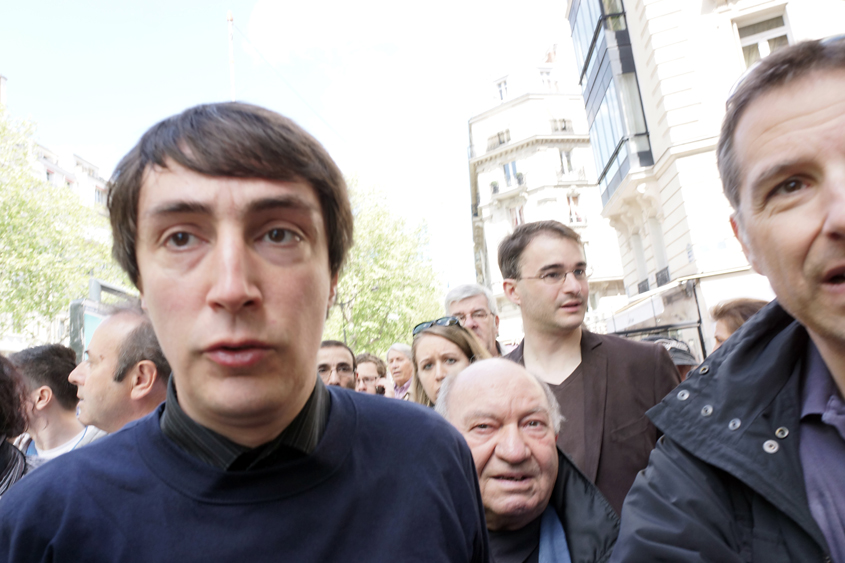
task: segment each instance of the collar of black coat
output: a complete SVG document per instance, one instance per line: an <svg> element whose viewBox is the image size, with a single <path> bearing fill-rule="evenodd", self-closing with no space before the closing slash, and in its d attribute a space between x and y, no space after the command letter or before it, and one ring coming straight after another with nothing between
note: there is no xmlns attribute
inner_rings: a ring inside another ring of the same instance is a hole
<svg viewBox="0 0 845 563"><path fill-rule="evenodd" d="M598 489L575 465L558 447L559 468L557 477L549 503L555 510L564 529L572 561L604 561L609 558L615 544L619 531L620 521L612 507Z"/></svg>
<svg viewBox="0 0 845 563"><path fill-rule="evenodd" d="M682 448L703 461L725 471L745 484L792 518L823 546L823 538L808 508L798 446L801 400L801 381L809 338L807 330L774 300L739 329L726 343L689 374L689 378L647 413L657 428Z"/></svg>

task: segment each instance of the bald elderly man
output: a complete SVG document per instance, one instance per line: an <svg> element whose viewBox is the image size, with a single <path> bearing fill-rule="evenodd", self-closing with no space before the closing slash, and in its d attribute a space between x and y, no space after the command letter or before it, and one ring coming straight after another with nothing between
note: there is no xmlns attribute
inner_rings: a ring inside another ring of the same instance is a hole
<svg viewBox="0 0 845 563"><path fill-rule="evenodd" d="M610 555L618 535L619 521L613 509L599 491L556 446L558 432L566 430L556 399L547 384L518 364L504 359L490 359L477 362L458 374L444 380L435 409L458 429L469 444L477 470L486 517L493 563L576 562L604 562Z"/></svg>

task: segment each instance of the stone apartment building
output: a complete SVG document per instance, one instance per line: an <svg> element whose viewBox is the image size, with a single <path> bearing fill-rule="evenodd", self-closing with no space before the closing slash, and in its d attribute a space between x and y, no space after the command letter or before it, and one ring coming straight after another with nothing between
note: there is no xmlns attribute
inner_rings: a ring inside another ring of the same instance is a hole
<svg viewBox="0 0 845 563"><path fill-rule="evenodd" d="M630 301L608 321L608 331L635 336L649 330L688 340L701 355L712 346L708 310L719 301L744 296L768 299L774 297L766 279L752 272L728 223L732 209L722 193L715 152L726 100L736 82L750 65L781 47L801 40L823 38L845 32L845 1L830 0L567 0L567 16L571 26L578 76L595 164L603 214L615 229L622 258L624 287Z"/></svg>

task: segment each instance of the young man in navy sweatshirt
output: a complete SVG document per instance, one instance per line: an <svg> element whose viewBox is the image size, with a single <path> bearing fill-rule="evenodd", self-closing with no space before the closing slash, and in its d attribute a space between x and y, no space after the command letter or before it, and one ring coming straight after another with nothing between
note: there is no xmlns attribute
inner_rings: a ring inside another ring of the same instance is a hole
<svg viewBox="0 0 845 563"><path fill-rule="evenodd" d="M4 495L0 507L0 561L391 561L487 561L484 515L473 460L462 437L437 415L422 408L325 386L317 376L317 355L327 311L334 300L339 272L352 241L353 218L342 174L322 146L293 122L264 108L237 103L198 106L153 126L119 164L111 182L109 200L115 256L139 290L172 371L166 402L155 412L93 446L70 455L62 466L47 465Z"/></svg>

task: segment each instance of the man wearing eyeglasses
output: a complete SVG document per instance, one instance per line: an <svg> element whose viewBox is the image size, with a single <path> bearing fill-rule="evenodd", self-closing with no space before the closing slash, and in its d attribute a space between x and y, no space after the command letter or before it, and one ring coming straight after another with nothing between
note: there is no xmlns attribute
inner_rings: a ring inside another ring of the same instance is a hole
<svg viewBox="0 0 845 563"><path fill-rule="evenodd" d="M495 299L489 289L477 284L464 284L451 289L447 294L445 300L445 309L447 315L457 318L463 327L472 330L494 358L502 355L502 348L496 339L498 335L499 317Z"/></svg>
<svg viewBox="0 0 845 563"><path fill-rule="evenodd" d="M333 340L322 341L317 356L317 368L318 374L324 383L330 386L338 386L355 390L355 371L357 367L354 354L350 348L342 342Z"/></svg>
<svg viewBox="0 0 845 563"><path fill-rule="evenodd" d="M590 332L582 326L589 298L588 267L580 235L556 220L522 224L500 243L498 257L506 297L521 308L525 338L506 358L521 364L549 384L560 404L565 421L558 436L557 444L597 486L618 513L637 473L645 467L658 437L657 431L644 414L679 383L678 371L663 347Z"/></svg>

